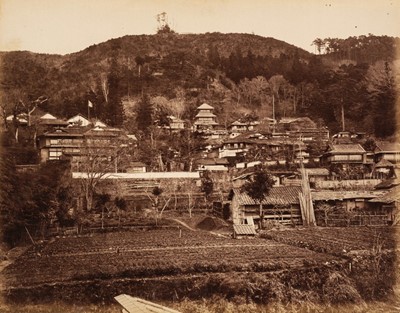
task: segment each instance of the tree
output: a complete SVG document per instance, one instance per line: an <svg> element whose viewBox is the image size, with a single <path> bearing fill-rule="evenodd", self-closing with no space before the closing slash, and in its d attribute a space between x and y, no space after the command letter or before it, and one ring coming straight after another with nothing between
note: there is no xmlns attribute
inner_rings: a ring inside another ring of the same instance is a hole
<svg viewBox="0 0 400 313"><path fill-rule="evenodd" d="M166 12L161 12L163 13L157 14L156 18L158 23L157 32L157 34L166 34L175 33L170 27L168 23L168 19L167 14Z"/></svg>
<svg viewBox="0 0 400 313"><path fill-rule="evenodd" d="M173 141L171 141L171 147L178 152L177 159L183 163L185 171L193 171L193 163L201 148L205 140L196 132L193 133L190 129L184 129L173 137Z"/></svg>
<svg viewBox="0 0 400 313"><path fill-rule="evenodd" d="M264 216L262 206L262 202L267 195L268 195L270 190L275 182L275 181L272 177L266 170L263 166L256 166L253 174L245 183L242 187L240 191L244 192L256 202L259 204L260 225L260 229L264 228L263 227L263 220Z"/></svg>
<svg viewBox="0 0 400 313"><path fill-rule="evenodd" d="M109 73L107 77L107 96L105 97L106 103L106 115L105 122L111 126L118 127L122 127L124 120L125 115L123 106L122 102L121 87L121 77L116 58L113 58L111 64Z"/></svg>
<svg viewBox="0 0 400 313"><path fill-rule="evenodd" d="M214 69L215 67L215 69L219 67L221 63L221 58L219 54L218 47L217 49L216 45L210 45L208 49L207 56L208 60L211 64Z"/></svg>
<svg viewBox="0 0 400 313"><path fill-rule="evenodd" d="M136 64L138 67L138 75L140 78L141 74L141 69L142 67L145 63L146 59L140 56L136 56L135 59Z"/></svg>
<svg viewBox="0 0 400 313"><path fill-rule="evenodd" d="M157 186L152 189L151 193L150 193L146 191L146 193L148 197L151 202L154 213L156 226L158 225L158 221L162 216L163 211L165 210L169 203L171 199L171 197L170 193L164 192L164 190L158 186ZM160 211L160 202L162 206Z"/></svg>
<svg viewBox="0 0 400 313"><path fill-rule="evenodd" d="M370 152L374 152L376 147L376 143L374 139L372 138L368 138L362 145L362 147L366 150L364 151Z"/></svg>
<svg viewBox="0 0 400 313"><path fill-rule="evenodd" d="M324 48L325 44L325 41L324 40L320 38L316 38L312 43L311 45L314 45L316 49L318 52L318 54L321 54L321 52Z"/></svg>
<svg viewBox="0 0 400 313"><path fill-rule="evenodd" d="M201 189L204 194L205 202L206 202L206 206L209 207L210 197L212 195L214 188L214 183L210 175L211 173L208 171L204 171L202 175L201 181L202 185Z"/></svg>
<svg viewBox="0 0 400 313"><path fill-rule="evenodd" d="M333 206L327 203L319 203L316 209L317 212L319 212L323 213L325 226L327 227L328 225L328 220L329 212L330 214L333 210Z"/></svg>
<svg viewBox="0 0 400 313"><path fill-rule="evenodd" d="M125 199L121 197L115 197L114 202L114 204L117 208L118 212L119 226L121 222L121 216L120 212L121 210L125 211L127 206L127 203Z"/></svg>
<svg viewBox="0 0 400 313"><path fill-rule="evenodd" d="M17 173L15 169L15 165L12 159L12 154L2 149L1 153L0 164L1 175L0 176L1 189L0 198L0 213L2 240L11 246L17 245L22 238L28 228L33 235L44 235L46 230L66 209L66 205L65 200L70 199L72 192L72 186L68 178L69 164L67 161L54 161L41 165L35 173Z"/></svg>
<svg viewBox="0 0 400 313"><path fill-rule="evenodd" d="M372 110L370 117L373 119L373 123L376 137L387 137L393 135L396 129L396 87L394 76L391 68L388 62L385 62L383 69L373 69L368 74L368 84L367 88L368 92L368 99L371 104Z"/></svg>
<svg viewBox="0 0 400 313"><path fill-rule="evenodd" d="M141 99L136 109L136 121L138 130L142 131L145 135L149 135L150 132L150 128L153 124L153 107L150 101L150 99L148 95L144 94Z"/></svg>
<svg viewBox="0 0 400 313"><path fill-rule="evenodd" d="M110 195L106 193L102 193L99 195L97 195L96 204L98 206L96 207L101 209L101 227L103 230L104 226L104 209L107 209L106 205L110 200Z"/></svg>
<svg viewBox="0 0 400 313"><path fill-rule="evenodd" d="M79 180L80 181L81 191L83 192L86 203L86 211L88 212L92 210L93 206L93 198L96 193L97 186L102 179L111 173L121 171L130 158L129 146L125 138L121 133L120 135L110 138L91 138L89 135L85 140L81 148L81 157L78 165L78 169L82 174Z"/></svg>

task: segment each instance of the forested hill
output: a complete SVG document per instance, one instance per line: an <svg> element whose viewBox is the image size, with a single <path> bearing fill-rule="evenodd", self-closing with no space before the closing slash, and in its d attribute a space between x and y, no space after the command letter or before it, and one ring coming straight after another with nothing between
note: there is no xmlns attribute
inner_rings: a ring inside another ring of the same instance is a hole
<svg viewBox="0 0 400 313"><path fill-rule="evenodd" d="M340 110L344 107L347 126L356 130L367 130L382 138L394 133L394 114L395 88L392 69L395 65L395 49L400 39L384 36L364 36L352 41L327 39L314 41L318 55L311 54L297 47L276 39L247 34L225 34L217 33L195 34L178 34L171 32L153 35L126 36L88 47L83 51L62 56L24 52L4 52L0 54L1 72L2 105L7 115L18 108L17 104L21 98L28 102L44 95L50 98L42 108L60 116L69 117L77 113L86 113L89 98L95 105L94 114L111 124L119 126L134 116L136 104L144 94L148 95L154 104L183 118L190 118L196 105L205 101L214 106L222 124L227 124L245 113L256 112L259 117L272 115L272 95L274 95L277 116L309 116L335 131L339 128ZM130 121L124 126L134 128L135 124ZM126 117L114 119L117 115Z"/></svg>

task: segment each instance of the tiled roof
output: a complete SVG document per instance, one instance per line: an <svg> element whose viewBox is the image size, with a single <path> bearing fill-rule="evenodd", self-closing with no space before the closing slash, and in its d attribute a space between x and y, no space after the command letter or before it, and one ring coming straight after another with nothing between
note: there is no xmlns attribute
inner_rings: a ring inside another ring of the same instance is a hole
<svg viewBox="0 0 400 313"><path fill-rule="evenodd" d="M377 197L369 201L370 202L386 203L387 204L392 203L396 201L400 201L400 186L395 186L397 187L393 187L390 191L383 195Z"/></svg>
<svg viewBox="0 0 400 313"><path fill-rule="evenodd" d="M254 126L260 124L260 122L256 121L242 122L238 120L237 120L232 123L231 122L231 127L232 125L235 126Z"/></svg>
<svg viewBox="0 0 400 313"><path fill-rule="evenodd" d="M144 167L147 165L142 162L136 161L135 161L130 163L131 167Z"/></svg>
<svg viewBox="0 0 400 313"><path fill-rule="evenodd" d="M229 163L227 159L225 158L210 158L208 159L201 159L197 161L198 164L203 165L228 165Z"/></svg>
<svg viewBox="0 0 400 313"><path fill-rule="evenodd" d="M213 125L220 125L216 122L214 121L197 121L193 124L196 125L206 125L204 126Z"/></svg>
<svg viewBox="0 0 400 313"><path fill-rule="evenodd" d="M42 136L47 137L81 137L83 136L81 132L76 131L69 128L64 128L62 129L58 129L54 131L49 131L43 134L42 135Z"/></svg>
<svg viewBox="0 0 400 313"><path fill-rule="evenodd" d="M366 152L360 144L333 144L335 145L331 145L331 149L330 152L333 153L364 153Z"/></svg>
<svg viewBox="0 0 400 313"><path fill-rule="evenodd" d="M237 143L254 143L254 141L253 140L240 135L241 136L238 136L234 138L225 140L224 143L224 144Z"/></svg>
<svg viewBox="0 0 400 313"><path fill-rule="evenodd" d="M375 189L388 189L394 186L396 186L400 184L400 179L398 178L392 178L385 180L375 186Z"/></svg>
<svg viewBox="0 0 400 313"><path fill-rule="evenodd" d="M50 119L54 120L57 119L55 116L49 113L48 113L44 114L44 115L40 117L40 119L47 120L52 120Z"/></svg>
<svg viewBox="0 0 400 313"><path fill-rule="evenodd" d="M79 124L81 126L86 126L90 124L90 121L85 117L81 114L78 114L68 119L67 122L73 124Z"/></svg>
<svg viewBox="0 0 400 313"><path fill-rule="evenodd" d="M383 194L385 192L381 191L348 191L350 190L340 191L323 190L321 191L313 191L311 192L312 200L317 201L326 200L324 201L331 200L337 200L354 199L358 198L371 199L379 196Z"/></svg>
<svg viewBox="0 0 400 313"><path fill-rule="evenodd" d="M204 103L197 108L198 110L207 109L211 110L214 109L214 108L206 103Z"/></svg>
<svg viewBox="0 0 400 313"><path fill-rule="evenodd" d="M85 134L86 136L91 137L96 137L94 136L101 137L115 137L123 135L123 133L121 129L113 128L108 128L98 127L94 127L96 128L89 129Z"/></svg>
<svg viewBox="0 0 400 313"><path fill-rule="evenodd" d="M297 186L277 186L279 187L274 187L270 189L268 196L266 196L262 202L263 205L279 205L298 204L299 200L298 198L301 191L301 187ZM240 205L257 205L259 204L255 201L248 195L244 192L242 192L238 189L234 189L235 196L237 199Z"/></svg>
<svg viewBox="0 0 400 313"><path fill-rule="evenodd" d="M203 117L216 117L216 115L210 112L205 112L201 111L194 117L198 118Z"/></svg>
<svg viewBox="0 0 400 313"><path fill-rule="evenodd" d="M181 119L177 117L171 115L167 117L172 121L170 122L177 123L183 123L185 122Z"/></svg>
<svg viewBox="0 0 400 313"><path fill-rule="evenodd" d="M279 122L280 123L291 123L296 121L300 118L284 117L280 119Z"/></svg>
<svg viewBox="0 0 400 313"><path fill-rule="evenodd" d="M383 159L379 161L375 166L375 168L390 167L394 167L394 164L393 164L389 161L385 159Z"/></svg>
<svg viewBox="0 0 400 313"><path fill-rule="evenodd" d="M329 176L329 170L325 168L305 168L306 173L310 176ZM299 172L301 171L299 170L298 170Z"/></svg>
<svg viewBox="0 0 400 313"><path fill-rule="evenodd" d="M375 151L378 152L400 152L400 145L399 143L395 143L382 141L376 143L376 147Z"/></svg>
<svg viewBox="0 0 400 313"><path fill-rule="evenodd" d="M256 233L254 225L233 225L234 233L237 235L256 235Z"/></svg>
<svg viewBox="0 0 400 313"><path fill-rule="evenodd" d="M49 119L41 119L39 123L39 124L44 125L56 125L67 126L69 123L65 121L56 118L54 118Z"/></svg>

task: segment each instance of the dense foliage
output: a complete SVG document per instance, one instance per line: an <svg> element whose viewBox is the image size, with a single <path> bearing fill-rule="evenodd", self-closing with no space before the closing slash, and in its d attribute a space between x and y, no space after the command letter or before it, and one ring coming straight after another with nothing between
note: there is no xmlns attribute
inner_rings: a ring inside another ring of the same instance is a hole
<svg viewBox="0 0 400 313"><path fill-rule="evenodd" d="M242 187L242 191L246 193L255 201L261 204L262 200L267 196L275 181L272 177L266 170L266 169L260 166L256 166L253 174L245 183Z"/></svg>
<svg viewBox="0 0 400 313"><path fill-rule="evenodd" d="M72 189L69 180L65 175L70 165L64 161L53 161L42 165L36 170L32 172L17 172L15 166L12 153L6 149L1 149L0 168L0 182L1 186L0 191L0 217L2 241L12 246L18 244L20 240L26 237L29 233L38 237L44 234L47 228L52 222L57 221L62 225L68 224L70 217L68 212L71 206L72 196Z"/></svg>
<svg viewBox="0 0 400 313"><path fill-rule="evenodd" d="M228 124L242 115L243 110L256 111L260 117L272 116L272 103L274 102L276 116L307 116L323 122L333 131L341 130L340 114L343 106L346 129L351 130L368 131L380 137L391 136L394 131L395 86L393 72L396 66L395 54L398 38L371 35L338 39L315 39L314 44L320 55L314 55L279 40L246 34L226 34L214 33L181 35L171 31L154 35L127 36L89 47L83 51L63 56L17 52L1 53L1 83L3 114L11 114L21 98L33 100L45 94L50 100L42 105L53 114L69 117L77 113L86 113L88 100L95 104L91 114L115 126L124 125L130 129L143 128L143 124L135 126L136 112L130 108L143 100L143 94L148 94L151 99L162 97L176 117L189 118L193 116L193 108L204 100L214 106L221 124Z"/></svg>

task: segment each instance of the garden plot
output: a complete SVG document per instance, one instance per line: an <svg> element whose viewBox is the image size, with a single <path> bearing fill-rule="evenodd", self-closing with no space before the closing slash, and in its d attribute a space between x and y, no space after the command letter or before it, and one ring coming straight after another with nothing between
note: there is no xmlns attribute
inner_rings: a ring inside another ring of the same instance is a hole
<svg viewBox="0 0 400 313"><path fill-rule="evenodd" d="M309 249L318 252L328 253L336 255L342 255L351 251L370 251L378 246L387 250L392 250L396 248L396 237L399 233L399 229L395 227L345 227L341 228L337 227L316 227L314 228L308 228L291 230L291 229L276 231L270 231L264 234L263 237L275 241Z"/></svg>
<svg viewBox="0 0 400 313"><path fill-rule="evenodd" d="M152 277L201 273L234 272L265 272L340 262L339 258L274 241L258 238L237 240L216 236L207 232L199 231L182 230L176 229L156 229L152 230L102 234L96 234L90 237L59 238L36 249L32 248L23 255L14 263L5 269L4 273L8 286L31 286L45 283L64 282L99 279Z"/></svg>

